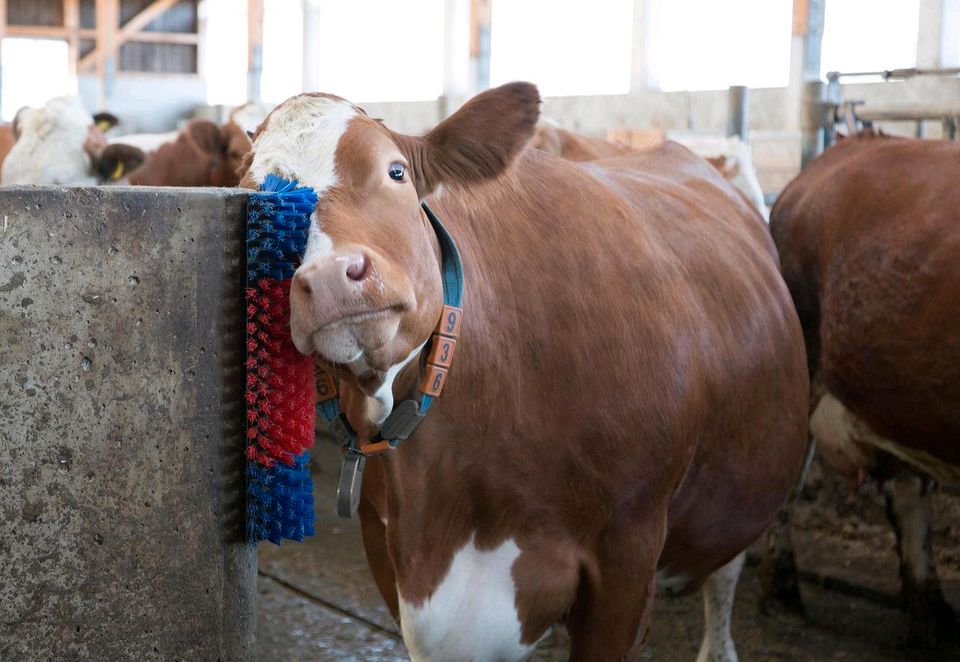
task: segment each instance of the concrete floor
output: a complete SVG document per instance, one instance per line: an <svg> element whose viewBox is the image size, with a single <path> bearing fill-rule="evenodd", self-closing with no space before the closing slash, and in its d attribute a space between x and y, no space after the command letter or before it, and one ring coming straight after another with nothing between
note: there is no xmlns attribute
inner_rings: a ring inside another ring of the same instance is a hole
<svg viewBox="0 0 960 662"><path fill-rule="evenodd" d="M316 449L322 470L315 475L318 517L316 537L302 544L261 545L257 642L259 661L391 661L407 659L402 640L368 573L359 534L359 522L338 519L333 511L336 475L340 451L326 442ZM959 660L960 648L920 651L904 647L905 621L903 613L878 601L860 598L806 584L803 591L811 622L802 623L782 617L762 614L758 607L759 586L755 568L747 567L739 588L732 629L741 660L859 660L870 662L901 660ZM896 558L889 548L864 556L829 539L797 535L798 555L803 568L831 573L847 568L847 580L866 585L877 593L890 595L896 591ZM657 598L645 659L689 662L696 658L702 627L702 602L699 595ZM565 633L560 630L543 643L533 659L542 662L564 660L567 655ZM955 605L960 587L950 574L944 585Z"/></svg>

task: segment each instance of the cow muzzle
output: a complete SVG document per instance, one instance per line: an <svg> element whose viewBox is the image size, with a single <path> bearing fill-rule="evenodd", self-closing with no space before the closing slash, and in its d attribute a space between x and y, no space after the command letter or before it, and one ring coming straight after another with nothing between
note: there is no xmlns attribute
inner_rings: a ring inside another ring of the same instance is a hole
<svg viewBox="0 0 960 662"><path fill-rule="evenodd" d="M329 362L349 364L368 354L381 348L397 335L402 315L417 306L413 289L407 276L375 252L365 247L350 247L337 253L312 259L300 266L295 273L291 286L291 333L297 350L306 355L318 354Z"/></svg>

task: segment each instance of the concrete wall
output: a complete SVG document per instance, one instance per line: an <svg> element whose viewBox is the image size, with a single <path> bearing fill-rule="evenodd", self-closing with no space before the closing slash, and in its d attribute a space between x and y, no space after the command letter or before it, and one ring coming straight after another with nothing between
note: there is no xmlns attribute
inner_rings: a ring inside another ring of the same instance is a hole
<svg viewBox="0 0 960 662"><path fill-rule="evenodd" d="M243 660L251 658L256 576L256 551L241 540L243 493L243 238L246 195L238 190L129 188L28 188L0 188L0 467L0 660L93 659Z"/></svg>

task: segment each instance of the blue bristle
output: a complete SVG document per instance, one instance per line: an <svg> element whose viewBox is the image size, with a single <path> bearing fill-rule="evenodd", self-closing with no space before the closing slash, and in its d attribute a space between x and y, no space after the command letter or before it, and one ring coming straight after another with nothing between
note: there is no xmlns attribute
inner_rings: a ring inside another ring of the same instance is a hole
<svg viewBox="0 0 960 662"><path fill-rule="evenodd" d="M260 191L251 194L248 204L247 258L247 276L249 284L263 277L281 280L291 278L299 263L305 247L311 216L317 201L316 193L311 188L296 188L299 184L268 174Z"/></svg>
<svg viewBox="0 0 960 662"><path fill-rule="evenodd" d="M306 452L295 458L293 467L278 463L269 468L250 462L247 469L247 532L249 541L254 542L265 540L278 544L284 539L302 541L304 537L314 535L313 485L308 466L310 455Z"/></svg>
<svg viewBox="0 0 960 662"><path fill-rule="evenodd" d="M282 280L292 278L304 252L312 213L317 201L316 193L311 188L300 188L298 183L268 174L258 192L251 194L248 203L247 232L247 272L248 286L255 286L260 278ZM299 541L314 534L313 486L308 466L309 453L295 457L293 467L278 463L268 468L250 460L247 467L247 538L254 543L265 539L279 545L283 539Z"/></svg>

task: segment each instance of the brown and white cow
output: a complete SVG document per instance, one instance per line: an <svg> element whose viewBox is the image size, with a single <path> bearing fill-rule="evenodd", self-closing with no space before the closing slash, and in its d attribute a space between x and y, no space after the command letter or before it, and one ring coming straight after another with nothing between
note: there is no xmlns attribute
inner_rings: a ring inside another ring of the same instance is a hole
<svg viewBox="0 0 960 662"><path fill-rule="evenodd" d="M2 165L7 155L13 147L16 141L16 132L15 125L12 123L0 125L0 170L2 170Z"/></svg>
<svg viewBox="0 0 960 662"><path fill-rule="evenodd" d="M948 142L908 140L868 134L843 140L811 164L783 191L772 210L771 229L782 259L783 273L799 312L805 334L814 393L810 426L824 460L858 483L869 472L884 480L889 514L896 531L901 559L901 574L911 636L926 639L957 633L954 617L943 598L930 552L929 531L931 477L943 482L960 482L960 186L960 145ZM779 549L775 567L789 575L792 564L790 550ZM796 583L781 577L772 590L780 593Z"/></svg>
<svg viewBox="0 0 960 662"><path fill-rule="evenodd" d="M194 119L170 141L162 143L153 151L146 151L126 142L121 138L96 150L95 166L101 181L134 185L161 186L199 186L232 187L239 183L239 169L251 146L250 139L241 127L232 122L219 126L208 120Z"/></svg>
<svg viewBox="0 0 960 662"><path fill-rule="evenodd" d="M438 241L419 203L427 199L461 247L466 281L463 320L455 361L442 395L410 441L368 461L360 510L368 562L414 660L523 660L556 622L567 621L574 660L637 660L648 625L656 577L674 586L705 587L708 632L699 659L735 660L728 613L743 551L773 518L797 476L806 440L808 385L802 335L765 226L713 169L684 148L671 143L647 153L579 165L527 147L538 117L539 95L530 83L513 83L482 93L423 137L396 134L344 98L306 93L282 103L257 132L244 185L255 187L271 172L313 188L319 195L305 254L291 286L292 336L300 351L338 367L342 406L360 435L369 435L418 381L419 358L442 312Z"/></svg>
<svg viewBox="0 0 960 662"><path fill-rule="evenodd" d="M586 135L562 128L553 121L541 119L536 126L535 132L530 144L535 148L571 161L587 161L627 154L635 150L625 145L609 141L599 137Z"/></svg>
<svg viewBox="0 0 960 662"><path fill-rule="evenodd" d="M106 113L91 116L77 97L65 96L52 99L41 108L24 108L18 112L16 120L16 140L0 166L0 185L92 185L97 183L90 156L84 147L92 133L101 133L104 129L97 125L98 119L108 123L117 121L115 117Z"/></svg>

